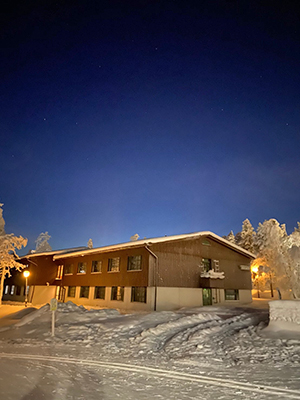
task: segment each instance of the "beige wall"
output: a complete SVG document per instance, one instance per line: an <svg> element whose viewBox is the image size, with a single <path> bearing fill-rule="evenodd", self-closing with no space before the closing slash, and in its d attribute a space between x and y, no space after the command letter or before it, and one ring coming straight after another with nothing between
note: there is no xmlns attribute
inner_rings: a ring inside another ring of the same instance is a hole
<svg viewBox="0 0 300 400"><path fill-rule="evenodd" d="M244 304L251 303L252 301L252 291L250 290L245 290L239 289L239 300L225 300L225 290L220 290L220 301L221 303L230 304Z"/></svg>
<svg viewBox="0 0 300 400"><path fill-rule="evenodd" d="M183 288L157 287L157 311L168 310L173 310L178 309L184 307L191 307L202 306L202 289L198 288Z"/></svg>
<svg viewBox="0 0 300 400"><path fill-rule="evenodd" d="M147 303L131 302L131 287L124 287L124 301L111 301L111 287L106 287L105 296L105 300L98 299L94 299L94 295L95 287L90 287L89 298L80 298L80 287L76 287L76 293L75 297L67 297L68 287L66 293L65 302L70 301L78 305L111 308L121 309L128 310L133 310L148 311L153 310L154 306L154 288L147 287Z"/></svg>
<svg viewBox="0 0 300 400"><path fill-rule="evenodd" d="M56 286L36 286L34 287L30 287L30 292L28 297L30 300L32 295L32 297L31 304L34 306L39 305L46 304L44 303L49 303L51 299L55 297L56 291Z"/></svg>

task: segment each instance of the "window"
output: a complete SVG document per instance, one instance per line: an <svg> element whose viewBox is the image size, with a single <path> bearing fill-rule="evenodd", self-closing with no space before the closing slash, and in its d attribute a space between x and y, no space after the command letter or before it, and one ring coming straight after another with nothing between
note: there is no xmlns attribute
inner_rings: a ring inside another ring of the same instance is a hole
<svg viewBox="0 0 300 400"><path fill-rule="evenodd" d="M94 260L96 261L92 261L92 268L91 272L94 273L101 273L102 271L102 261L98 261Z"/></svg>
<svg viewBox="0 0 300 400"><path fill-rule="evenodd" d="M145 287L132 287L131 296L131 302L139 302L146 303L147 301L146 294L147 296L147 288Z"/></svg>
<svg viewBox="0 0 300 400"><path fill-rule="evenodd" d="M141 270L142 265L141 264L141 255L137 255L139 256L129 256L128 259L127 269L128 271L137 270Z"/></svg>
<svg viewBox="0 0 300 400"><path fill-rule="evenodd" d="M117 258L110 258L108 261L108 272L119 272L120 270L120 257L115 257Z"/></svg>
<svg viewBox="0 0 300 400"><path fill-rule="evenodd" d="M10 294L13 295L15 290L15 285L12 285L11 288Z"/></svg>
<svg viewBox="0 0 300 400"><path fill-rule="evenodd" d="M205 258L203 258L202 261L203 272L209 272L207 271L211 270L211 259Z"/></svg>
<svg viewBox="0 0 300 400"><path fill-rule="evenodd" d="M66 264L65 267L65 273L63 274L68 275L69 275L73 274L74 270L73 268L73 264Z"/></svg>
<svg viewBox="0 0 300 400"><path fill-rule="evenodd" d="M86 274L86 266L87 266L85 262L79 262L78 264L77 273L80 274Z"/></svg>
<svg viewBox="0 0 300 400"><path fill-rule="evenodd" d="M202 242L202 245L208 246L212 246L211 245L209 241L204 239Z"/></svg>
<svg viewBox="0 0 300 400"><path fill-rule="evenodd" d="M123 301L124 297L124 287L118 286L113 286L111 289L111 300Z"/></svg>
<svg viewBox="0 0 300 400"><path fill-rule="evenodd" d="M5 294L7 295L9 292L9 285L6 285L5 288Z"/></svg>
<svg viewBox="0 0 300 400"><path fill-rule="evenodd" d="M61 280L63 275L63 265L59 265L57 271L56 280Z"/></svg>
<svg viewBox="0 0 300 400"><path fill-rule="evenodd" d="M225 300L239 300L239 290L237 289L225 289Z"/></svg>
<svg viewBox="0 0 300 400"><path fill-rule="evenodd" d="M90 287L88 286L81 286L80 291L80 298L89 298L89 291Z"/></svg>
<svg viewBox="0 0 300 400"><path fill-rule="evenodd" d="M68 292L67 296L69 297L73 297L74 299L76 292L76 286L69 286L68 288Z"/></svg>
<svg viewBox="0 0 300 400"><path fill-rule="evenodd" d="M21 287L20 286L16 286L16 294L17 296L21 295Z"/></svg>
<svg viewBox="0 0 300 400"><path fill-rule="evenodd" d="M103 299L104 301L105 297L105 288L106 290L105 286L96 286L95 289L94 298L97 299Z"/></svg>

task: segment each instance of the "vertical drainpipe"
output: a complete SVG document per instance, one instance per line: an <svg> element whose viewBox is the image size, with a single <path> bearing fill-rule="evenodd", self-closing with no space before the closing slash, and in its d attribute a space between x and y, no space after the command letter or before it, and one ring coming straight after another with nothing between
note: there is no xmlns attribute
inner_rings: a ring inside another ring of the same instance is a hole
<svg viewBox="0 0 300 400"><path fill-rule="evenodd" d="M154 311L156 311L157 307L157 281L158 263L158 257L153 251L149 249L147 245L146 244L145 248L155 259L154 277L153 281L154 285L155 292L154 293Z"/></svg>

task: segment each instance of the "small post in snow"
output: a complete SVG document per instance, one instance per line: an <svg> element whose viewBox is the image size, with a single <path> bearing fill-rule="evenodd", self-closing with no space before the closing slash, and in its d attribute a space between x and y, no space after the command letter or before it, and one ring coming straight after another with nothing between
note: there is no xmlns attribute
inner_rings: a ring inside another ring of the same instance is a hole
<svg viewBox="0 0 300 400"><path fill-rule="evenodd" d="M52 298L50 302L50 310L52 313L52 327L51 336L54 336L55 334L55 311L57 310L58 302L56 298Z"/></svg>

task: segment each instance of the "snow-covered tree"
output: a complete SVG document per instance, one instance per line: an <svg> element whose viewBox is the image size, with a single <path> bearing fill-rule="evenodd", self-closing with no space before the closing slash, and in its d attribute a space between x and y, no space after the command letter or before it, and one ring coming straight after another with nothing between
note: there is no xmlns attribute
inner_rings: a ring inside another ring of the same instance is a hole
<svg viewBox="0 0 300 400"><path fill-rule="evenodd" d="M16 252L17 249L21 249L22 247L27 245L27 240L21 236L18 237L13 234L6 234L4 229L5 223L3 216L3 212L2 208L3 204L1 204L0 207L0 279L1 277L0 286L0 305L2 301L4 281L6 276L11 276L10 269L14 268L20 271L22 269L26 266L18 262L19 257Z"/></svg>
<svg viewBox="0 0 300 400"><path fill-rule="evenodd" d="M139 235L137 234L134 235L130 237L130 241L137 241L139 239Z"/></svg>
<svg viewBox="0 0 300 400"><path fill-rule="evenodd" d="M242 230L240 233L238 239L236 234L236 240L237 244L246 250L252 252L254 252L254 241L255 231L249 219L245 219L247 220L244 220L242 226Z"/></svg>
<svg viewBox="0 0 300 400"><path fill-rule="evenodd" d="M4 204L0 203L0 236L6 235L5 234L5 222L3 216L3 208L2 210L3 205Z"/></svg>
<svg viewBox="0 0 300 400"><path fill-rule="evenodd" d="M93 247L93 242L91 238L88 240L87 247L90 249L94 248Z"/></svg>
<svg viewBox="0 0 300 400"><path fill-rule="evenodd" d="M300 274L300 270L296 273L296 264L293 262L291 248L293 247L292 240L287 234L285 225L280 225L277 220L273 219L264 221L263 225L260 223L257 229L254 241L254 247L258 257L264 260L264 265L269 268L271 278L275 285L282 290L292 290L294 297L299 297L300 293L298 293L295 275Z"/></svg>
<svg viewBox="0 0 300 400"><path fill-rule="evenodd" d="M234 244L235 244L235 236L233 232L234 231L230 231L230 232L226 237L225 235L225 239Z"/></svg>
<svg viewBox="0 0 300 400"><path fill-rule="evenodd" d="M48 240L52 237L46 232L40 234L35 242L36 243L36 247L35 252L39 252L38 253L50 251L52 250L52 248L48 242Z"/></svg>

